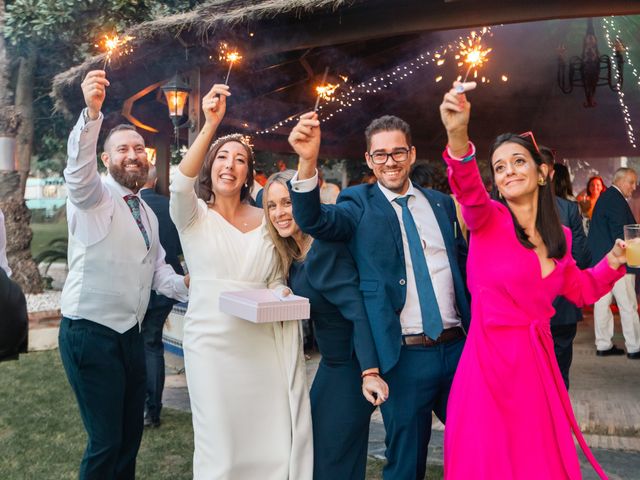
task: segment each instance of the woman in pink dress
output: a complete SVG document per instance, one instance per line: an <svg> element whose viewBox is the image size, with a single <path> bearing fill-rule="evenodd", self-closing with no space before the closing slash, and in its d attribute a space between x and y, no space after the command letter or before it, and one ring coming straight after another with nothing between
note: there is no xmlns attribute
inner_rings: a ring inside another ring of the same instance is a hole
<svg viewBox="0 0 640 480"><path fill-rule="evenodd" d="M593 268L580 272L571 256L571 234L559 222L546 165L542 162L532 135L501 134L492 147L490 157L495 193L492 200L484 188L475 160L475 149L467 134L470 106L464 95L452 90L445 95L440 111L448 136L448 145L443 155L447 164L451 189L462 206L462 213L471 233L470 248L467 266L468 284L472 298L472 323L449 397L444 446L445 479L538 480L580 479L581 473L572 431L590 462L601 478L607 478L587 446L577 424L555 357L549 323L554 311L551 301L561 294L578 305L592 303L612 288L613 283L624 275L625 245L620 239L609 254Z"/></svg>

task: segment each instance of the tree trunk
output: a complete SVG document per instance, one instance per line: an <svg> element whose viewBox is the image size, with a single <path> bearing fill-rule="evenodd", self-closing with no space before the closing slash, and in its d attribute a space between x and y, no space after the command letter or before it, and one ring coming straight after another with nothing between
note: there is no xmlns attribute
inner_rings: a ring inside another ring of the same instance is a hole
<svg viewBox="0 0 640 480"><path fill-rule="evenodd" d="M34 74L37 62L37 52L31 47L26 56L20 58L16 88L16 104L21 116L21 124L18 130L16 150L17 150L17 168L21 176L20 189L23 196L26 188L26 180L29 174L31 161L33 141L34 124L33 111L33 102Z"/></svg>
<svg viewBox="0 0 640 480"><path fill-rule="evenodd" d="M42 293L42 281L37 267L31 255L30 244L33 236L29 225L31 214L26 205L23 196L20 192L20 174L16 171L0 171L0 208L4 214L7 239L7 255L10 266L13 272L12 277L21 287L25 293Z"/></svg>
<svg viewBox="0 0 640 480"><path fill-rule="evenodd" d="M4 214L7 239L7 256L12 272L12 277L21 287L25 293L38 293L42 291L42 281L37 266L31 256L30 245L33 234L29 226L31 215L24 200L24 192L19 171L12 170L0 170L0 208ZM11 104L11 95L9 87L9 65L4 38L4 0L0 0L0 126L1 134L14 138L19 127L19 119ZM31 128L31 139L33 135L32 131L33 119L31 101L32 93L28 100L30 113L29 124Z"/></svg>

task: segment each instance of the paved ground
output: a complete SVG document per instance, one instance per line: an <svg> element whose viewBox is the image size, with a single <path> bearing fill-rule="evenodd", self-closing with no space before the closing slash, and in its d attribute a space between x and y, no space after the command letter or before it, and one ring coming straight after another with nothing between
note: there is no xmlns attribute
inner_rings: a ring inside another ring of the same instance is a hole
<svg viewBox="0 0 640 480"><path fill-rule="evenodd" d="M640 480L640 360L630 360L625 357L606 358L596 357L593 342L593 320L588 315L579 327L574 350L574 361L571 373L571 396L578 421L595 455L611 479ZM167 355L168 372L181 372L168 375L164 395L164 406L189 411L188 395L180 358ZM372 417L369 447L369 455L384 459L384 427L378 411ZM430 445L429 462L442 464L443 425L435 420ZM594 480L598 478L590 468L586 460L582 458L584 480ZM314 354L307 364L309 380L314 376L319 356ZM621 334L617 333L614 340L621 348L624 344ZM616 332L620 332L620 325L616 317Z"/></svg>

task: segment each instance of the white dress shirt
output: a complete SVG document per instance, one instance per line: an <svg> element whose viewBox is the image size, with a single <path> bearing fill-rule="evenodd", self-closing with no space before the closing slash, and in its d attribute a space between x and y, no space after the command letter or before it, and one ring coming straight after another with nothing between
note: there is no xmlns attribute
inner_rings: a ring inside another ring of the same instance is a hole
<svg viewBox="0 0 640 480"><path fill-rule="evenodd" d="M8 264L6 253L6 230L4 220L4 215L0 209L0 266L6 273L9 278L12 272Z"/></svg>
<svg viewBox="0 0 640 480"><path fill-rule="evenodd" d="M461 321L456 309L455 292L451 270L444 240L432 208L425 196L410 184L407 192L403 195L397 194L387 189L378 182L378 186L393 208L397 216L402 234L406 276L406 300L400 315L402 334L414 334L423 333L422 318L417 289L408 242L402 218L402 207L395 202L395 198L410 195L408 205L421 238L431 280L441 315L444 329L461 326ZM312 191L317 185L317 175L307 180L298 180L297 173L291 181L293 190L302 193Z"/></svg>
<svg viewBox="0 0 640 480"><path fill-rule="evenodd" d="M69 232L74 235L79 242L86 246L92 245L105 238L109 230L114 209L114 201L109 190L102 182L107 182L124 196L131 195L141 196L119 184L109 174L102 180L97 169L95 144L86 141L82 147L79 138L82 131L95 133L96 140L101 127L103 117L101 112L97 120L85 122L82 114L69 137L67 165L64 172L69 201L67 207L67 211ZM188 300L188 290L184 282L184 277L175 273L172 267L165 262L165 252L161 245L158 245L152 284L152 289L163 295L183 302ZM140 198L141 220L152 241L160 242L158 235L150 236L149 214Z"/></svg>

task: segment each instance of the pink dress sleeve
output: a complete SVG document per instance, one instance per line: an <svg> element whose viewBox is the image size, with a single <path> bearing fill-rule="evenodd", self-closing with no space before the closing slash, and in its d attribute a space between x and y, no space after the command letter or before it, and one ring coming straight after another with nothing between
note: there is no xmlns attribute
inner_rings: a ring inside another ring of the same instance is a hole
<svg viewBox="0 0 640 480"><path fill-rule="evenodd" d="M605 256L600 262L593 267L584 270L580 270L573 259L569 258L564 273L564 278L562 295L579 307L594 303L611 290L616 282L625 275L626 269L624 265L614 270L608 264ZM571 253L566 253L569 257Z"/></svg>
<svg viewBox="0 0 640 480"><path fill-rule="evenodd" d="M447 148L443 153L443 158L448 166L448 176L450 187L456 199L460 204L463 217L470 231L476 231L482 228L489 223L490 217L498 212L499 207L497 203L491 200L485 188L479 172L475 158L469 161L463 161L452 158L449 154Z"/></svg>

